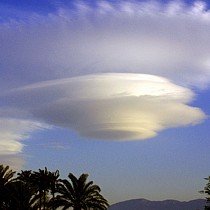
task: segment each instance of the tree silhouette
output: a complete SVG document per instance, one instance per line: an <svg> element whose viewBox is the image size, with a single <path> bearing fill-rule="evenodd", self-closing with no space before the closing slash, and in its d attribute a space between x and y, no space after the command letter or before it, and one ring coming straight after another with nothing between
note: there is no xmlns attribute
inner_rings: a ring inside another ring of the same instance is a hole
<svg viewBox="0 0 210 210"><path fill-rule="evenodd" d="M36 185L38 187L39 203L39 207L41 210L43 205L43 210L47 209L46 208L47 193L48 193L50 187L50 183L49 178L48 179L49 172L46 167L44 168L46 169L42 170L40 168L38 172L35 171L32 176L34 185ZM42 201L43 198L43 203Z"/></svg>
<svg viewBox="0 0 210 210"><path fill-rule="evenodd" d="M0 165L0 209L8 209L10 202L9 185L13 182L14 178L14 175L16 172L10 169L9 170L9 166L6 166Z"/></svg>
<svg viewBox="0 0 210 210"><path fill-rule="evenodd" d="M82 174L78 179L71 173L69 173L68 177L70 180L63 179L59 179L59 171L57 170L54 172L48 171L46 166L44 170L39 169L39 171L23 170L14 178L16 172L9 169L9 166L0 165L0 210L45 210L55 210L60 207L64 210L71 208L75 210L105 210L109 207L107 200L100 194L101 190L98 185L93 184L93 181L87 182L88 174Z"/></svg>
<svg viewBox="0 0 210 210"><path fill-rule="evenodd" d="M10 184L8 188L10 195L9 195L11 200L10 201L9 209L8 207L7 210L37 210L37 199L36 192L35 188L29 188L27 183L24 182L19 180L16 180Z"/></svg>
<svg viewBox="0 0 210 210"><path fill-rule="evenodd" d="M57 170L54 172L52 172L48 171L46 167L45 168L44 170L39 169L39 170L37 173L36 171L32 172L31 170L21 171L21 173L18 173L18 180L19 180L23 181L34 194L33 201L37 201L37 197L39 201L38 203L38 207L41 208L45 209L48 207L53 210L55 210L55 206L54 202L55 198L56 185L58 181L59 175L59 171ZM51 193L52 197L48 203L47 200L46 194L48 193L48 191ZM37 203L33 205L37 207Z"/></svg>
<svg viewBox="0 0 210 210"><path fill-rule="evenodd" d="M52 196L52 199L50 201L50 205L52 208L52 210L55 210L56 209L55 204L55 196L57 184L59 183L59 179L58 179L60 175L59 172L59 170L54 171L56 172L49 172L48 174L49 184L49 188L51 192Z"/></svg>
<svg viewBox="0 0 210 210"><path fill-rule="evenodd" d="M67 179L61 180L61 184L58 184L57 192L60 194L56 196L56 207L64 207L61 209L65 210L71 207L75 210L87 210L93 208L91 209L101 210L105 210L109 207L107 200L100 194L101 188L97 185L93 184L93 181L88 182L87 184L86 180L87 181L88 174L82 174L78 179L71 173L70 172L68 176L70 180L70 183Z"/></svg>
<svg viewBox="0 0 210 210"><path fill-rule="evenodd" d="M205 189L199 192L203 193L207 194L206 200L207 204L205 207L205 210L210 210L210 176L207 178L203 178L208 181L208 182L204 188Z"/></svg>
<svg viewBox="0 0 210 210"><path fill-rule="evenodd" d="M34 172L33 172L30 170L24 170L26 171L21 170L21 173L16 174L18 175L16 179L17 181L17 185L20 185L16 187L16 191L19 190L19 193L24 194L26 194L26 198L24 202L28 203L23 205L31 206L27 208L29 209L37 209L37 206L39 206L39 198L38 191L39 193L39 188L34 179ZM19 182L21 183L18 183ZM19 199L20 201L20 198Z"/></svg>
<svg viewBox="0 0 210 210"><path fill-rule="evenodd" d="M32 178L33 174L31 170L23 170L25 171L21 170L21 173L16 174L18 175L18 180L20 180L28 184L29 185L33 184L32 183Z"/></svg>

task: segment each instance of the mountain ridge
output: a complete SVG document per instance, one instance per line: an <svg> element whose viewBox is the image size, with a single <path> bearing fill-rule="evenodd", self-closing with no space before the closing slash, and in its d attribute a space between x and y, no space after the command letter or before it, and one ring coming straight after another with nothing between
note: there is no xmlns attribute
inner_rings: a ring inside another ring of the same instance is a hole
<svg viewBox="0 0 210 210"><path fill-rule="evenodd" d="M206 200L204 199L196 199L188 201L180 201L172 199L169 199L161 201L153 201L142 198L138 199L133 199L116 203L112 205L107 209L110 210L170 210L203 210L206 203Z"/></svg>

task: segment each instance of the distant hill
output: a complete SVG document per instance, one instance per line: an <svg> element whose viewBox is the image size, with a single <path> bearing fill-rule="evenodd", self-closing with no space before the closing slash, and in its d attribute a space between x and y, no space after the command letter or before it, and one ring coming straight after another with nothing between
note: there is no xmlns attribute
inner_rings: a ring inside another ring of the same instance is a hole
<svg viewBox="0 0 210 210"><path fill-rule="evenodd" d="M134 200L130 200L121 202L111 205L108 209L109 210L203 210L206 202L204 199L199 199L193 200L186 202L182 202L175 200L154 201L150 201L145 199L132 199Z"/></svg>

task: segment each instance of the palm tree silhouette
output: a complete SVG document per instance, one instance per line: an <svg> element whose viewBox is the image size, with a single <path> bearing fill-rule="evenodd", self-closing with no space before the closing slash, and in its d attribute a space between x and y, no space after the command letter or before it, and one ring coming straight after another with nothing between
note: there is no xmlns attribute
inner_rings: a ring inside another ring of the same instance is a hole
<svg viewBox="0 0 210 210"><path fill-rule="evenodd" d="M59 183L59 179L58 179L60 175L59 172L59 170L54 171L56 172L50 172L50 170L48 174L49 184L49 188L51 192L52 196L52 199L50 201L50 205L52 206L52 210L53 210L57 209L55 207L55 196L57 184Z"/></svg>
<svg viewBox="0 0 210 210"><path fill-rule="evenodd" d="M106 199L100 194L101 190L98 185L93 184L93 181L87 182L88 174L82 174L78 179L71 173L69 173L68 177L70 180L63 179L59 179L59 171L52 172L48 171L46 166L44 170L34 171L29 170L21 171L21 173L18 173L16 179L14 176L16 172L9 169L9 166L4 167L3 165L0 165L0 210L45 210L49 209L54 210L61 206L63 210L71 208L75 210L106 210L109 205Z"/></svg>
<svg viewBox="0 0 210 210"><path fill-rule="evenodd" d="M11 199L11 202L9 208L6 210L36 210L38 202L37 203L38 198L36 195L36 189L34 188L29 188L29 185L23 181L17 180L13 182L12 182L9 187L9 195Z"/></svg>
<svg viewBox="0 0 210 210"><path fill-rule="evenodd" d="M16 174L18 175L18 180L20 180L30 185L31 185L32 179L32 171L30 170L23 170L25 171L21 170L21 173Z"/></svg>
<svg viewBox="0 0 210 210"><path fill-rule="evenodd" d="M56 207L62 207L63 210L65 210L71 207L75 210L88 210L92 209L99 210L105 210L107 209L109 205L107 201L100 193L101 189L98 185L93 184L93 181L87 182L88 174L82 174L78 179L71 173L70 172L68 176L70 180L70 183L69 181L65 179L60 181L57 188L57 192L60 194L56 196Z"/></svg>
<svg viewBox="0 0 210 210"><path fill-rule="evenodd" d="M9 170L9 166L0 165L0 209L7 209L9 206L10 200L9 191L9 185L13 182L14 178L13 178L16 172L10 169Z"/></svg>
<svg viewBox="0 0 210 210"><path fill-rule="evenodd" d="M14 188L16 188L13 190L17 193L15 194L20 194L25 195L25 199L21 202L24 202L28 204L21 204L24 206L28 206L28 209L33 209L37 209L39 204L39 194L38 196L39 189L38 185L35 183L34 176L34 172L33 172L30 170L21 170L21 173L18 173L17 176ZM21 201L21 197L17 199ZM17 185L16 187L16 183L17 181ZM30 208L29 207L30 205ZM23 210L23 207L22 208Z"/></svg>
<svg viewBox="0 0 210 210"><path fill-rule="evenodd" d="M37 173L36 171L34 172L32 178L33 176L33 180L34 186L35 184L38 188L39 202L39 209L42 209L42 205L43 206L43 210L47 209L46 208L47 194L49 190L50 186L50 182L48 177L49 173L49 172L45 166L45 169L43 170L39 169L39 170ZM42 201L43 198L43 203Z"/></svg>
<svg viewBox="0 0 210 210"><path fill-rule="evenodd" d="M48 171L46 167L44 168L46 169L42 170L40 168L38 172L33 172L30 170L21 171L21 173L18 173L18 175L17 179L24 182L27 187L34 193L33 201L36 201L38 196L39 199L39 208L43 207L45 210L47 206L52 208L52 210L55 210L55 206L54 202L55 198L56 186L58 182L59 175L59 171L57 170L54 172ZM46 201L46 192L47 192L50 191L52 196L52 198L50 200L48 204Z"/></svg>

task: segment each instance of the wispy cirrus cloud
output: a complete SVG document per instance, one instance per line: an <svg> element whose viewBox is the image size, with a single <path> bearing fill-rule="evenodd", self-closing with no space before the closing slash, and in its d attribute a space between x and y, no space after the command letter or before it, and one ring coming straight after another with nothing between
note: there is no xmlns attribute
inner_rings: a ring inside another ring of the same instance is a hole
<svg viewBox="0 0 210 210"><path fill-rule="evenodd" d="M210 45L210 31L209 27L210 13L203 2L197 2L192 5L188 5L178 2L172 2L167 4L163 4L155 2L121 1L117 3L111 3L107 1L99 1L94 7L82 1L72 8L62 7L55 12L44 15L33 14L21 21L12 21L0 24L0 39L1 47L0 58L2 70L1 74L1 87L16 86L39 81L87 74L113 72L123 72L152 74L169 78L175 82L184 85L202 87L209 84L210 65L209 67L210 57L208 46Z"/></svg>

